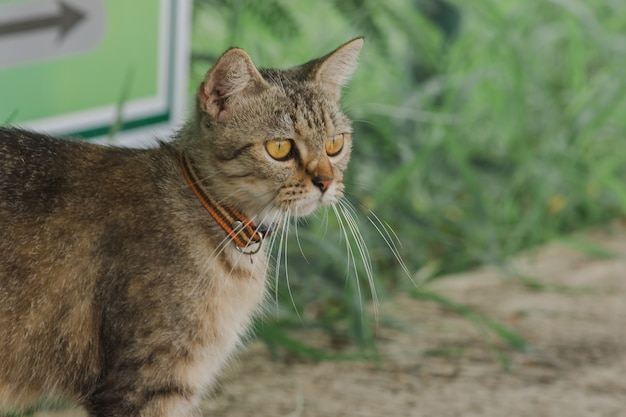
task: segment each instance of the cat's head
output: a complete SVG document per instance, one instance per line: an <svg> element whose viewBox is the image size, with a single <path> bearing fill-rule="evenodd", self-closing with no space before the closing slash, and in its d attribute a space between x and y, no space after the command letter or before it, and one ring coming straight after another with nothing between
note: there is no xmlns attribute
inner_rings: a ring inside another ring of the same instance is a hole
<svg viewBox="0 0 626 417"><path fill-rule="evenodd" d="M354 70L363 39L358 37L325 56L288 70L257 69L247 54L241 49L230 49L223 54L206 76L198 91L193 148L200 168L218 199L234 206L258 221L266 222L286 211L295 216L307 215L320 206L336 203L343 194L343 175L349 160L351 148L351 123L339 109L339 100L342 86L348 82Z"/></svg>

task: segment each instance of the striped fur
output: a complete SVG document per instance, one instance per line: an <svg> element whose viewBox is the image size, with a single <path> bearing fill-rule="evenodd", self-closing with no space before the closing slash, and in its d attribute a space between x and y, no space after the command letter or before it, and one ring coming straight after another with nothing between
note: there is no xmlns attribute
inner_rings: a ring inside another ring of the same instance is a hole
<svg viewBox="0 0 626 417"><path fill-rule="evenodd" d="M264 298L267 263L264 248L256 254L242 254L229 235L198 201L180 166L181 151L193 160L199 176L194 179L218 202L242 213L258 226L280 223L287 213L306 215L319 206L337 203L343 192L342 176L349 160L350 142L336 155L325 154L324 142L338 133L351 133L350 122L338 109L339 89L354 68L362 40L358 39L317 60L289 70L257 70L243 50L228 50L208 73L197 93L197 111L185 127L170 141L150 150L122 149L64 140L13 128L0 128L0 411L26 409L43 400L80 403L92 417L167 416L196 416L201 395L210 387L220 369L244 337ZM275 161L265 151L264 142L273 137L290 138L297 151L289 160ZM324 177L324 191L314 181Z"/></svg>

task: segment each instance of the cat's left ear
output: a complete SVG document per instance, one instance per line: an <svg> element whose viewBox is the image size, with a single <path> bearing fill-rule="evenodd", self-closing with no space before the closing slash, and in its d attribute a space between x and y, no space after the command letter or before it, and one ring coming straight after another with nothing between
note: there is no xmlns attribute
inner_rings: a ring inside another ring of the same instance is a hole
<svg viewBox="0 0 626 417"><path fill-rule="evenodd" d="M364 38L360 37L352 40L341 46L334 51L323 57L315 61L315 64L310 75L316 81L320 83L334 93L339 97L341 91L341 87L347 84L350 80L356 68L358 57L364 42Z"/></svg>
<svg viewBox="0 0 626 417"><path fill-rule="evenodd" d="M246 52L238 48L231 48L222 55L207 74L198 91L199 107L208 115L219 121L229 119L237 109L237 104L243 100L266 89L270 86L263 78Z"/></svg>

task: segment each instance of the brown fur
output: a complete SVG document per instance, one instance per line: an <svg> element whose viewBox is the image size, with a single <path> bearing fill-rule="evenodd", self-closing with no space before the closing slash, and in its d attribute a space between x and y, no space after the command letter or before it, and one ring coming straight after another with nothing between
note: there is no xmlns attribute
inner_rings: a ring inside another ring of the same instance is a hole
<svg viewBox="0 0 626 417"><path fill-rule="evenodd" d="M121 149L67 141L13 128L0 128L0 409L21 409L45 398L68 400L84 405L91 416L194 416L200 398L243 335L264 297L266 262L264 252L249 256L240 253L186 185L177 157L181 149L195 161L204 186L217 200L241 210L257 224L277 222L286 213L305 216L322 204L334 204L343 192L342 177L351 152L348 134L344 150L337 156L327 157L323 143L333 135L351 132L349 120L338 110L339 91L352 73L363 40L357 38L324 57L290 70L257 70L243 50L229 49L209 72L199 89L196 114L173 141L148 150ZM271 138L289 138L297 151L284 162L270 158L263 144ZM320 191L320 177L331 184L325 192Z"/></svg>

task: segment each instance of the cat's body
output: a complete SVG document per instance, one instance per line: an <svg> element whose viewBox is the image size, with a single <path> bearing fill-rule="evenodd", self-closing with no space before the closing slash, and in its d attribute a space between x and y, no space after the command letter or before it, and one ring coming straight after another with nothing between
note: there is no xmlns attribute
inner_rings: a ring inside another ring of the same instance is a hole
<svg viewBox="0 0 626 417"><path fill-rule="evenodd" d="M147 150L120 149L62 140L15 129L0 129L0 411L26 407L45 398L68 400L84 405L92 416L192 416L204 391L246 331L264 296L267 264L264 247L243 248L235 244L240 229L234 224L221 225L208 211L203 192L231 213L244 213L243 226L258 224L251 232L262 239L287 215L306 215L320 205L335 203L342 194L342 176L350 155L349 121L338 110L339 89L353 69L363 40L357 39L316 61L286 71L264 70L259 73L242 50L228 50L213 68L199 89L196 115L172 142Z"/></svg>

